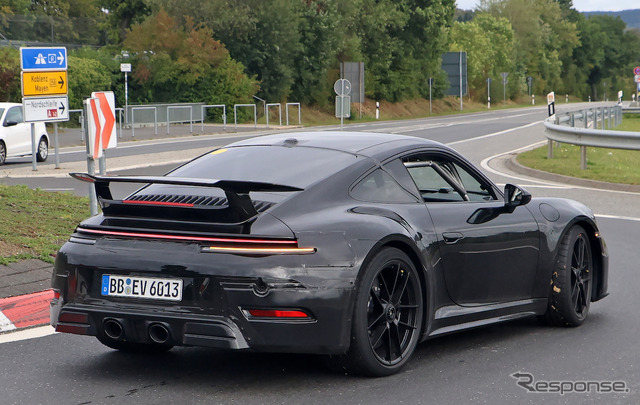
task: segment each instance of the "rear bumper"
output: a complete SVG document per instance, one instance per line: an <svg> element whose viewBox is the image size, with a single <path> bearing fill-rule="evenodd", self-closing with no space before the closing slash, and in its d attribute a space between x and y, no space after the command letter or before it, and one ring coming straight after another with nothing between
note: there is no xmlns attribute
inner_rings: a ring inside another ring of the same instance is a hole
<svg viewBox="0 0 640 405"><path fill-rule="evenodd" d="M167 332L167 339L161 343L179 346L198 346L237 350L248 349L258 351L298 353L335 354L343 353L348 349L351 325L352 301L353 288L320 288L274 289L264 296L257 295L253 288L242 288L237 282L226 286L222 282L223 288L216 289L215 302L207 301L198 306L186 306L173 303L160 304L138 299L99 299L71 294L71 302L67 291L60 291L60 298L52 300L50 307L50 320L56 331L105 338L109 336L105 331L105 322L116 321L123 333L111 339L140 343L158 343L151 335L151 327L161 325ZM259 309L298 310L308 314L308 318L288 318L252 317L248 309Z"/></svg>

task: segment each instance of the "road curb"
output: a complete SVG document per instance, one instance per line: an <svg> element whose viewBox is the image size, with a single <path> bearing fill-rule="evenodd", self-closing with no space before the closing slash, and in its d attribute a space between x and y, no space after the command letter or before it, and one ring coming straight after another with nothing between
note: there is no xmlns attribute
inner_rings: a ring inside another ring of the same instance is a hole
<svg viewBox="0 0 640 405"><path fill-rule="evenodd" d="M607 190L640 193L640 185L635 185L616 183L605 182L579 178L547 172L527 167L522 165L517 162L517 154L513 153L505 161L505 167L513 172L531 177L549 181L571 185L598 189Z"/></svg>
<svg viewBox="0 0 640 405"><path fill-rule="evenodd" d="M0 299L0 333L9 332L25 328L49 324L49 304L53 297L53 291L49 289L47 290L29 294Z"/></svg>

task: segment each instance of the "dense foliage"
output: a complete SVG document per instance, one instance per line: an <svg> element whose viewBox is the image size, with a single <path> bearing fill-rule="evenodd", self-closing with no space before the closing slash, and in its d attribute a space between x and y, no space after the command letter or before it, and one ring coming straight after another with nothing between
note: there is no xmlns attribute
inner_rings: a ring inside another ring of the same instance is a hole
<svg viewBox="0 0 640 405"><path fill-rule="evenodd" d="M199 102L232 104L252 101L254 95L270 102L295 101L330 108L333 97L332 84L339 76L341 62L364 61L366 96L377 100L397 101L429 95L428 78L435 77L434 97L440 97L446 91L447 81L440 65L442 54L448 51L467 51L470 96L478 100L487 99L487 78L493 79L493 98L502 99L501 72L509 73L505 94L510 98L517 98L529 92L527 79L531 77L532 93L542 95L550 91L586 99L614 98L618 89L630 94L635 88L631 74L632 67L639 64L640 35L638 30L629 30L620 18L604 15L587 17L573 9L571 0L483 0L477 10L455 10L455 0L236 0L45 0L0 0L0 33L12 41L34 41L65 44L71 49L69 64L71 106L78 109L82 98L94 90L114 90L119 104L123 98L123 76L119 70L120 62L132 62L133 70L129 83L129 104L149 102ZM19 61L15 49L0 47L0 100L19 99Z"/></svg>

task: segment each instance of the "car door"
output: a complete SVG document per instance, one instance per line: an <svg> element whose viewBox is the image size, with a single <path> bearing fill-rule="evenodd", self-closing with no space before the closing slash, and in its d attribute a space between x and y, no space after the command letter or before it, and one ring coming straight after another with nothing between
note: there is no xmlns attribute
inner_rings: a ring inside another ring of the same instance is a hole
<svg viewBox="0 0 640 405"><path fill-rule="evenodd" d="M402 160L423 198L437 234L445 281L450 298L459 305L469 306L527 299L531 298L538 262L540 236L537 223L526 206L507 209L495 186L470 165L453 155L446 153L431 152L409 155Z"/></svg>
<svg viewBox="0 0 640 405"><path fill-rule="evenodd" d="M8 110L2 123L3 127L3 139L5 143L7 152L7 156L17 156L31 153L30 124L24 122L22 108L22 106L11 106Z"/></svg>

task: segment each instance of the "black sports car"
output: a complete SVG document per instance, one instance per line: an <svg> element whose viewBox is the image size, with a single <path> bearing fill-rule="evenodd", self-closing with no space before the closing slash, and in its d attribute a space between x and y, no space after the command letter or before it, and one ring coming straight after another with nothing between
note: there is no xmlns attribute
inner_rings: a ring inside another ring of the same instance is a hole
<svg viewBox="0 0 640 405"><path fill-rule="evenodd" d="M266 136L238 142L205 154L161 177L72 175L77 179L93 182L103 212L81 223L57 256L52 281L55 297L51 305L51 322L57 331L94 336L108 347L128 351L164 351L175 345L323 354L332 365L357 373L379 376L397 372L410 358L418 342L447 333L535 314L553 325L578 326L585 320L591 303L607 296L608 255L591 210L576 201L553 198L535 198L518 186L507 184L503 192L457 152L439 143L418 138L375 133L309 132ZM141 183L141 188L121 200L112 196L111 185L124 182Z"/></svg>

